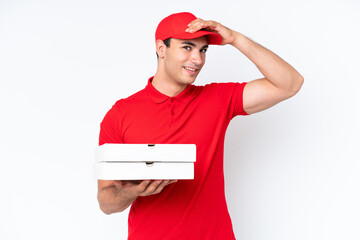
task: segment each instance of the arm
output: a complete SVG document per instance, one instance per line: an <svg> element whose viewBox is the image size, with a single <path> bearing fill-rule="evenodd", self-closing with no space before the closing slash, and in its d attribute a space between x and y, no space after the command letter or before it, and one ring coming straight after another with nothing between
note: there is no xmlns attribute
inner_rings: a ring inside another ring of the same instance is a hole
<svg viewBox="0 0 360 240"><path fill-rule="evenodd" d="M106 214L121 212L127 208L135 201L138 196L146 196L154 194L160 193L165 186L177 181L175 180L160 180L152 181L148 180L142 181L138 184L131 181L111 180L98 180L98 198L100 209Z"/></svg>
<svg viewBox="0 0 360 240"><path fill-rule="evenodd" d="M240 33L232 30L214 21L205 21L201 19L197 19L189 24L188 32L195 32L203 28L205 28L218 33L222 38L222 45L229 44L235 47L253 62L264 76L264 78L251 81L244 88L243 98L244 110L250 114L264 110L282 101L295 95L300 89L303 83L303 78L293 67L271 51L252 41Z"/></svg>
<svg viewBox="0 0 360 240"><path fill-rule="evenodd" d="M177 181L162 180L154 181L147 180L145 181L132 181L110 180L98 180L98 192L97 196L100 208L104 213L109 214L123 211L131 205L135 201L138 196L145 196L160 193L165 186ZM123 143L122 135L116 127L116 123L120 122L118 106L115 104L107 113L101 123L99 141L99 145L106 143Z"/></svg>
<svg viewBox="0 0 360 240"><path fill-rule="evenodd" d="M165 186L176 181L165 180L161 181L132 181L110 180L98 180L98 192L97 196L100 208L104 213L109 214L123 211L131 205L135 201L138 196L148 196L148 195L160 193ZM101 123L99 139L99 145L106 143L123 143L122 135L116 127L116 123L120 122L118 106L115 104L107 113Z"/></svg>

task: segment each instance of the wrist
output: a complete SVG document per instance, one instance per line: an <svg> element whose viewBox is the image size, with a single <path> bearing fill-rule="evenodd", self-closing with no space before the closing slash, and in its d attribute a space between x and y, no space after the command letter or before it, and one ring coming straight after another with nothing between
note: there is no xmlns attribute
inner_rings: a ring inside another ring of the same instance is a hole
<svg viewBox="0 0 360 240"><path fill-rule="evenodd" d="M233 30L231 30L231 36L232 36L230 41L229 44L233 46L237 44L235 43L237 43L240 36L238 35L242 35L238 32Z"/></svg>
<svg viewBox="0 0 360 240"><path fill-rule="evenodd" d="M244 35L239 32L234 31L234 38L231 44L233 46L239 50L243 52L244 51L248 48L252 41Z"/></svg>

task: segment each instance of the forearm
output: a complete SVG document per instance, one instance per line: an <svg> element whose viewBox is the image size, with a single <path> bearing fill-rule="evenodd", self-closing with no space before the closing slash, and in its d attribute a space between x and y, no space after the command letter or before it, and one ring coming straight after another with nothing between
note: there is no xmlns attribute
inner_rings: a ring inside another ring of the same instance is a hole
<svg viewBox="0 0 360 240"><path fill-rule="evenodd" d="M114 186L110 187L105 188L98 192L98 199L100 208L104 213L109 214L123 211L127 208L135 201L136 197L128 197L121 193L121 191Z"/></svg>
<svg viewBox="0 0 360 240"><path fill-rule="evenodd" d="M262 46L256 43L245 36L238 32L233 31L234 33L234 39L231 44L240 51L253 62L268 81L278 88L286 91L295 93L299 90L301 86L303 81L303 77L289 64L274 53Z"/></svg>

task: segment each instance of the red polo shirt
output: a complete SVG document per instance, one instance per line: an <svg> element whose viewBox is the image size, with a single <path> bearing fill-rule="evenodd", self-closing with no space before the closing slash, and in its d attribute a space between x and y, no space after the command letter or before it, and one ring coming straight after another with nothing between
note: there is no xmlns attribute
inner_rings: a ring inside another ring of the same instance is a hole
<svg viewBox="0 0 360 240"><path fill-rule="evenodd" d="M225 133L230 120L237 115L247 115L243 108L242 96L245 83L214 83L203 86L190 85L175 97L169 97L159 92L152 86L150 77L146 88L127 98L117 101L105 116L101 124L99 144L110 143L159 143L196 144L197 151L194 180L181 180L168 186L159 194L143 197L138 197L131 207L128 222L128 239L143 240L167 240L174 239L199 240L203 239L216 240L229 240L235 239L225 198L223 164L223 154Z"/></svg>

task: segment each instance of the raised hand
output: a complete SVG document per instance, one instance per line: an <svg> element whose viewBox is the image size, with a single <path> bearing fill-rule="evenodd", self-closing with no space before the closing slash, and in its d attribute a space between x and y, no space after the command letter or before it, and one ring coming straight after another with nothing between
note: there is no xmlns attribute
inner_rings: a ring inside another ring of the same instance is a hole
<svg viewBox="0 0 360 240"><path fill-rule="evenodd" d="M204 29L208 31L216 32L217 33L221 36L222 40L222 41L221 45L232 44L235 40L235 31L232 30L215 21L211 20L204 20L200 18L196 18L198 19L194 20L188 24L188 29L185 30L186 32L193 33L202 29Z"/></svg>

